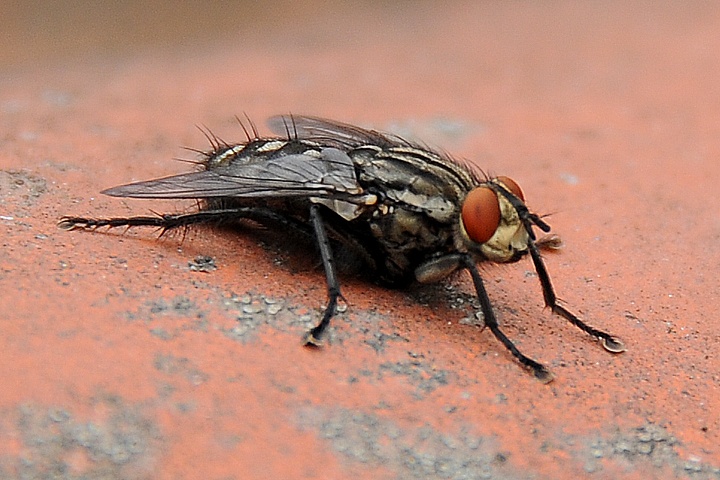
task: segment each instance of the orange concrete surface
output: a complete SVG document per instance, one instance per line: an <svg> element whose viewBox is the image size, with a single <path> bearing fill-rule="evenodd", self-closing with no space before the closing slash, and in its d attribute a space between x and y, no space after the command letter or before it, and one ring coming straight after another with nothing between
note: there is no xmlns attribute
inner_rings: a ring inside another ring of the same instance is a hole
<svg viewBox="0 0 720 480"><path fill-rule="evenodd" d="M720 5L710 2L557 2L374 2L360 6L347 2L273 3L263 7L211 4L206 11L180 6L49 9L41 3L3 11L0 52L0 478L305 479L575 479L720 478L720 221L717 183L720 178ZM324 349L303 349L301 335L316 322L326 297L324 273L264 239L202 228L158 240L154 231L66 232L55 227L60 215L123 216L192 209L193 202L124 200L98 194L105 187L188 171L193 166L171 159L197 157L181 147L209 148L197 125L204 125L229 142L245 138L233 117L246 112L265 134L264 118L279 113L311 114L390 131L427 142L492 173L512 176L523 188L530 207L547 218L566 248L544 255L559 296L590 323L622 337L629 351L615 356L546 309L530 259L506 266L485 265L481 270L503 329L525 353L550 366L557 379L545 386L526 373L490 332L473 324L472 285L467 274L439 286L389 291L357 278L340 278L349 307L333 321ZM197 256L211 256L217 269L204 272L191 267Z"/></svg>

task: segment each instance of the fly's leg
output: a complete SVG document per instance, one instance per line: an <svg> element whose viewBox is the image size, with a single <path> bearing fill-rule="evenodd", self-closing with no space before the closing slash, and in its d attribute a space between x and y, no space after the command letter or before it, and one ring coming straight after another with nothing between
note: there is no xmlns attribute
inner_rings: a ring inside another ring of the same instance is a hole
<svg viewBox="0 0 720 480"><path fill-rule="evenodd" d="M473 281L484 317L484 322L494 335L518 360L522 365L531 370L534 376L544 383L548 383L552 381L554 377L552 373L543 365L528 357L521 353L513 343L500 329L482 279L474 261L470 256L463 256L464 267L470 272Z"/></svg>
<svg viewBox="0 0 720 480"><path fill-rule="evenodd" d="M559 304L547 270L540 254L532 226L536 226L546 233L550 231L550 226L537 215L529 212L525 204L515 195L503 188L497 189L515 208L529 236L528 247L530 254L541 284L545 304L555 313L563 317L578 328L592 336L601 340L603 347L608 351L614 353L624 352L626 348L620 339L606 332L597 329L585 323L574 314L563 306ZM551 236L550 239L541 238L537 241L541 247L547 247L546 243L552 245L556 243Z"/></svg>
<svg viewBox="0 0 720 480"><path fill-rule="evenodd" d="M243 213L243 209L225 209L221 210L209 210L188 214L164 214L153 216L122 217L101 219L65 216L61 218L57 226L65 230L84 229L89 229L93 230L104 227L114 228L119 227L129 227L148 226L161 228L163 232L177 228L198 224L220 222L231 218L246 217Z"/></svg>
<svg viewBox="0 0 720 480"><path fill-rule="evenodd" d="M130 228L144 226L156 227L162 230L161 235L170 230L202 224L217 224L229 223L235 220L244 219L254 220L263 223L273 223L301 231L303 226L269 210L255 207L240 207L228 209L205 210L188 214L164 214L153 216L124 217L100 219L68 216L62 217L58 223L59 227L66 230L83 229L93 230L104 227L114 228L119 227L126 227ZM311 234L307 230L305 234Z"/></svg>
<svg viewBox="0 0 720 480"><path fill-rule="evenodd" d="M328 304L321 320L318 324L307 333L304 339L306 346L313 346L317 347L321 345L321 338L331 319L336 313L338 299L343 298L340 289L329 240L327 234L319 209L319 205L312 205L310 209L310 217L320 252L322 261L326 276L326 280L328 291Z"/></svg>
<svg viewBox="0 0 720 480"><path fill-rule="evenodd" d="M601 340L603 347L608 351L614 353L620 353L626 350L622 341L613 335L597 329L585 323L581 320L573 313L558 303L556 295L547 270L537 247L531 239L528 243L531 256L533 262L541 284L544 299L546 306L550 308L552 312L561 316L580 329L588 334Z"/></svg>

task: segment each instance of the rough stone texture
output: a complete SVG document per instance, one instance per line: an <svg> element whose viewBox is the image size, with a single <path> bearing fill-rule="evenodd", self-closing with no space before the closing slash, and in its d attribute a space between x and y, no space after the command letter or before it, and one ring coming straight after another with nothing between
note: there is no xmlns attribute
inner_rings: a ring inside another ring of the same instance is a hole
<svg viewBox="0 0 720 480"><path fill-rule="evenodd" d="M720 7L713 2L471 2L325 3L237 5L126 7L19 5L4 8L0 24L0 196L0 477L13 478L261 479L266 478L511 478L515 479L628 478L720 478L720 221L715 183L720 176ZM263 118L280 112L312 114L393 131L444 149L492 173L509 175L521 184L531 208L545 214L566 247L545 257L559 295L593 324L622 336L628 352L615 357L544 309L530 261L481 269L501 323L524 352L551 366L556 382L544 386L526 374L474 316L469 278L460 275L448 286L391 292L354 278L342 278L348 308L333 323L324 350L303 349L299 341L325 301L324 274L316 268L296 266L289 254L258 238L200 229L158 240L152 231L95 233L61 231L55 226L59 215L113 216L182 211L193 203L111 199L96 192L117 184L181 172L193 167L170 159L195 157L181 147L206 148L198 123L230 141L244 137L233 116L246 112L264 132Z"/></svg>

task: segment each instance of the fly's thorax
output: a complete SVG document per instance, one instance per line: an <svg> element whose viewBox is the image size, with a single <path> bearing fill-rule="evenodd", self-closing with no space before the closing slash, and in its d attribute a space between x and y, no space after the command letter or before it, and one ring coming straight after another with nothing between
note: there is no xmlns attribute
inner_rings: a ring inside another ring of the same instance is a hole
<svg viewBox="0 0 720 480"><path fill-rule="evenodd" d="M385 149L375 146L361 146L350 153L358 170L358 178L361 184L372 190L381 192L383 200L390 208L405 209L422 214L432 221L447 224L453 223L458 213L458 200L465 188L465 183L472 180L463 176L465 172L456 165L430 152L410 147L400 147Z"/></svg>
<svg viewBox="0 0 720 480"><path fill-rule="evenodd" d="M469 251L479 253L488 260L500 263L517 260L518 256L527 252L529 236L522 222L516 209L501 191L509 192L524 202L524 196L519 186L511 179L507 177L497 177L482 184L470 191L463 201L459 224L463 242Z"/></svg>

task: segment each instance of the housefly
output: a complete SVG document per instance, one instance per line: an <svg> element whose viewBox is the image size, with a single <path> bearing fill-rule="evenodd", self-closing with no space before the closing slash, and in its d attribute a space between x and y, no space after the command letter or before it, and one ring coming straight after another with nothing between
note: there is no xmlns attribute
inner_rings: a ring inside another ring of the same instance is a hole
<svg viewBox="0 0 720 480"><path fill-rule="evenodd" d="M523 191L516 182L505 176L491 177L449 157L395 136L319 118L303 116L275 116L268 121L276 137L260 137L252 124L245 143L228 144L208 133L212 149L201 153L200 171L113 187L101 193L117 197L199 200L200 208L193 213L101 219L64 216L58 226L67 229L150 226L166 231L199 224L228 225L251 221L278 232L291 232L316 242L325 272L329 299L320 322L306 334L305 344L317 347L342 297L332 251L345 247L361 260L370 279L389 287L402 287L414 282L426 283L437 282L460 270L467 270L471 276L486 326L521 364L546 383L554 377L545 366L523 354L500 329L477 265L481 262L512 263L529 254L539 278L546 307L601 342L605 349L616 354L626 350L619 338L586 324L558 301L542 257L534 229L550 232L550 225L527 208Z"/></svg>

